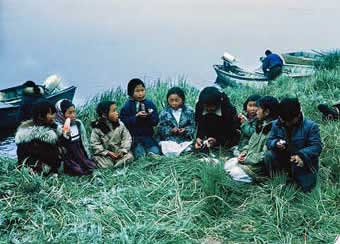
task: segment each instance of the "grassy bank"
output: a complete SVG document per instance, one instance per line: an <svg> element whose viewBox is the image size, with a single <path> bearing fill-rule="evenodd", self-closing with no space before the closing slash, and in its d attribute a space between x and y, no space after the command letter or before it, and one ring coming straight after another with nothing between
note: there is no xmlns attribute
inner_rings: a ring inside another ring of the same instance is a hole
<svg viewBox="0 0 340 244"><path fill-rule="evenodd" d="M325 148L322 153L320 175L317 187L312 193L305 195L290 185L285 185L286 179L284 175L271 179L260 185L248 185L233 182L223 171L222 165L212 165L198 162L195 154L179 158L140 159L127 168L116 170L97 170L92 176L76 177L61 176L45 178L30 175L25 169L18 171L15 167L15 160L0 158L0 243L194 243L218 241L222 243L333 243L336 236L340 231L340 132L339 122L326 122L321 120L321 116L315 107L320 103L329 103L340 98L340 71L335 69L318 71L312 78L304 81L295 81L281 78L272 86L259 90L243 87L226 88L225 91L240 112L244 100L251 94L273 95L279 98L286 95L297 95L302 103L305 116L315 120L320 126ZM120 107L126 100L125 90L109 90L95 97L79 109L79 116L87 126L94 117L94 108L100 100L114 99ZM160 110L165 104L165 95L172 82L157 81L148 87L148 96L154 100ZM182 81L178 84L186 89L188 105L194 106L199 91Z"/></svg>

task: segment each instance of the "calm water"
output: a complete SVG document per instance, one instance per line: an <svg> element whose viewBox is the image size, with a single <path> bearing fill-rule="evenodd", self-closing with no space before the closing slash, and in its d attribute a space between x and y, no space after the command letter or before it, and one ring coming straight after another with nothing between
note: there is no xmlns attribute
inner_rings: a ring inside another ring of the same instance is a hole
<svg viewBox="0 0 340 244"><path fill-rule="evenodd" d="M314 0L288 0L279 2L270 0L192 0L182 1L178 0L148 1L127 0L123 1L63 0L54 1L36 0L0 0L0 52L1 74L0 89L19 84L26 80L43 81L48 75L56 73L62 76L66 84L78 86L76 101L80 101L103 90L121 85L125 87L128 80L134 77L140 77L146 80L164 79L185 76L189 82L199 87L210 84L216 77L212 65L220 62L220 57L225 50L237 57L239 61L249 68L255 68L258 64L258 59L267 48L280 52L304 49L327 49L339 47L340 39L340 30L338 26L340 7L339 0L318 1ZM0 146L1 153L5 150Z"/></svg>

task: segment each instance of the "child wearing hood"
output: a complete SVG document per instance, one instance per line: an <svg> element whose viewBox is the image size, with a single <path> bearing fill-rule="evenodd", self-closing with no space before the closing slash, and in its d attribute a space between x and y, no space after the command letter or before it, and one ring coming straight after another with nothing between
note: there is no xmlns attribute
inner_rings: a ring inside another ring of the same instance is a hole
<svg viewBox="0 0 340 244"><path fill-rule="evenodd" d="M58 149L59 145L59 138L61 135L61 130L58 130L55 120L56 111L54 105L44 100L39 100L34 105L32 111L32 119L22 122L18 128L15 136L15 140L17 147L18 166L20 167L25 166L29 168L34 172L40 174L47 175L58 172L58 169L61 165L61 156Z"/></svg>
<svg viewBox="0 0 340 244"><path fill-rule="evenodd" d="M197 101L195 112L195 119L197 127L197 132L195 144L195 149L201 151L206 152L210 148L221 146L228 148L237 144L239 137L237 130L239 123L235 107L230 102L226 94L220 91L215 87L206 87L200 92L198 103Z"/></svg>
<svg viewBox="0 0 340 244"><path fill-rule="evenodd" d="M119 120L118 116L117 107L116 103L112 101L105 101L98 104L96 111L97 113L98 119L91 124L93 129L91 135L90 143L94 153L94 159L97 163L99 167L103 168L124 166L133 160L133 155L131 151L132 138L129 132L123 123Z"/></svg>
<svg viewBox="0 0 340 244"><path fill-rule="evenodd" d="M56 104L56 112L57 110L56 121L60 127L63 127L63 138L64 136L63 145L67 151L65 160L64 171L69 174L74 175L82 175L89 174L97 167L95 162L91 158L87 136L85 128L82 122L78 119L76 117L75 105L71 101L67 99L61 99Z"/></svg>

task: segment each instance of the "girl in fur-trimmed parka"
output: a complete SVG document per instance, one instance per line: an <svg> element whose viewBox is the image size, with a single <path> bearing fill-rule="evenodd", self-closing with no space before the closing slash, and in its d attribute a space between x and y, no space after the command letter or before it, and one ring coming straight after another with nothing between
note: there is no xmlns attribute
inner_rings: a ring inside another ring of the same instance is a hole
<svg viewBox="0 0 340 244"><path fill-rule="evenodd" d="M167 97L166 97L168 106L160 113L159 133L161 149L163 153L168 152L172 148L173 151L176 148L180 149L182 147L188 147L191 143L194 138L195 128L195 117L193 109L190 107L185 105L185 96L184 91L178 87L174 87L168 90Z"/></svg>
<svg viewBox="0 0 340 244"><path fill-rule="evenodd" d="M15 141L17 145L17 149L18 163L19 167L26 166L32 169L33 172L40 174L48 175L52 173L56 173L61 164L61 154L59 153L58 146L59 138L61 135L61 130L58 130L55 121L55 116L56 110L53 104L46 101L39 101L33 106L32 115L33 119L25 121L18 127L15 137Z"/></svg>
<svg viewBox="0 0 340 244"><path fill-rule="evenodd" d="M94 154L93 158L97 163L99 167L103 168L124 166L133 160L133 155L131 151L132 138L128 130L122 122L118 118L117 106L115 102L111 101L105 101L98 104L96 111L99 118L91 124L93 129L91 135L90 143L93 150Z"/></svg>
<svg viewBox="0 0 340 244"><path fill-rule="evenodd" d="M247 145L243 147L242 151L238 157L232 158L225 162L224 168L229 175L236 181L250 183L261 178L261 175L264 175L264 159L267 148L266 144L272 127L273 122L278 116L279 103L277 99L271 96L265 96L256 101L257 109L255 133L251 136L249 141Z"/></svg>
<svg viewBox="0 0 340 244"><path fill-rule="evenodd" d="M66 149L66 153L64 169L65 173L73 175L82 175L89 174L97 167L95 162L91 158L87 136L85 128L83 124L80 120L76 118L76 114L75 107L70 100L63 99L56 102L56 121L59 126L63 128L63 145Z"/></svg>

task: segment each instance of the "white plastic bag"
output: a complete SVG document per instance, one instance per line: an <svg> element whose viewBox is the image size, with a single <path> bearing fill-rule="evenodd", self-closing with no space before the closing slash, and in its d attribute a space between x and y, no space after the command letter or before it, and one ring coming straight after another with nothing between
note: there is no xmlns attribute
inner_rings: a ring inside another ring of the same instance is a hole
<svg viewBox="0 0 340 244"><path fill-rule="evenodd" d="M159 144L161 148L162 152L165 156L176 156L180 155L183 151L187 150L192 143L192 141L189 141L183 142L179 144L173 141L161 141Z"/></svg>

